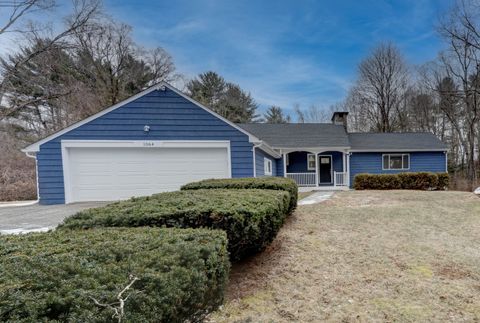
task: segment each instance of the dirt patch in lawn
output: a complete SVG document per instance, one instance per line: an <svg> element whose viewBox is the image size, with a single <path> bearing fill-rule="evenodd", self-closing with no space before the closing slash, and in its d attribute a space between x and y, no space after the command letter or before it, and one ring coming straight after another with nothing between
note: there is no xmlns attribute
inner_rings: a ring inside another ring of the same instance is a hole
<svg viewBox="0 0 480 323"><path fill-rule="evenodd" d="M311 191L307 192L299 192L298 195L298 200L304 199L305 198L315 193L315 191Z"/></svg>
<svg viewBox="0 0 480 323"><path fill-rule="evenodd" d="M295 321L308 322L331 321L357 322L384 321L480 321L480 201L473 194L458 192L388 191L352 191L338 193L330 200L320 204L300 207L288 220L277 238L265 252L233 267L225 305L210 317L211 322L288 322Z"/></svg>

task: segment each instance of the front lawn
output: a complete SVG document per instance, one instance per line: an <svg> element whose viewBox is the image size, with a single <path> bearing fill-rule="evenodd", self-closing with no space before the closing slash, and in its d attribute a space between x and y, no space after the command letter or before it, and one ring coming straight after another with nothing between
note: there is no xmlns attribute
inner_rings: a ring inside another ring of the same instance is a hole
<svg viewBox="0 0 480 323"><path fill-rule="evenodd" d="M316 322L325 320L350 322L389 321L480 321L480 199L472 194L460 192L386 191L353 191L336 193L332 199L321 204L298 207L294 215L289 218L274 242L265 252L246 262L233 266L229 286L227 300L223 308L210 317L211 322L285 322L289 321Z"/></svg>

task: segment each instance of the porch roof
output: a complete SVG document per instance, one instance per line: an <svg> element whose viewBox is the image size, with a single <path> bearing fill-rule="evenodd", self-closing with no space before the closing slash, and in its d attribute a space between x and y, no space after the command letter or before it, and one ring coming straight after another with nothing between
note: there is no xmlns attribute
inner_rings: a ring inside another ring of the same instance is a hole
<svg viewBox="0 0 480 323"><path fill-rule="evenodd" d="M255 124L237 124L242 128L264 141L274 148L295 148L304 147L313 148L318 147L325 148L346 147L350 146L348 136L343 126L325 123L281 124L273 124L257 123Z"/></svg>

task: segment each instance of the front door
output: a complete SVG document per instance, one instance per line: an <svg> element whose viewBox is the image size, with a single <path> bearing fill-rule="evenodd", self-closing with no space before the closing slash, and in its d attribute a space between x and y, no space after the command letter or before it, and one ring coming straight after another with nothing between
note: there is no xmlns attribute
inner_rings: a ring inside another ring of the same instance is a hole
<svg viewBox="0 0 480 323"><path fill-rule="evenodd" d="M328 155L319 155L319 177L320 175L319 182L321 184L328 183L332 183L332 156Z"/></svg>

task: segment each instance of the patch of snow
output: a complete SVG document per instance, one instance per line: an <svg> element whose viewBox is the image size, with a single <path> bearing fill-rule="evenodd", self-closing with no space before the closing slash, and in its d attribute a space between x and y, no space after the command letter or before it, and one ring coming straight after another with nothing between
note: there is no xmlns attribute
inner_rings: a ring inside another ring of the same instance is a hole
<svg viewBox="0 0 480 323"><path fill-rule="evenodd" d="M298 202L298 205L308 205L320 203L325 201L329 199L333 196L334 192L317 192L303 199Z"/></svg>
<svg viewBox="0 0 480 323"><path fill-rule="evenodd" d="M26 229L22 228L10 229L0 230L0 234L22 234L34 232L46 232L50 230L52 228L48 227L40 227L42 228Z"/></svg>
<svg viewBox="0 0 480 323"><path fill-rule="evenodd" d="M23 201L5 202L0 202L0 208L3 207L12 207L29 206L35 204L39 201L35 200L32 200L30 201Z"/></svg>

